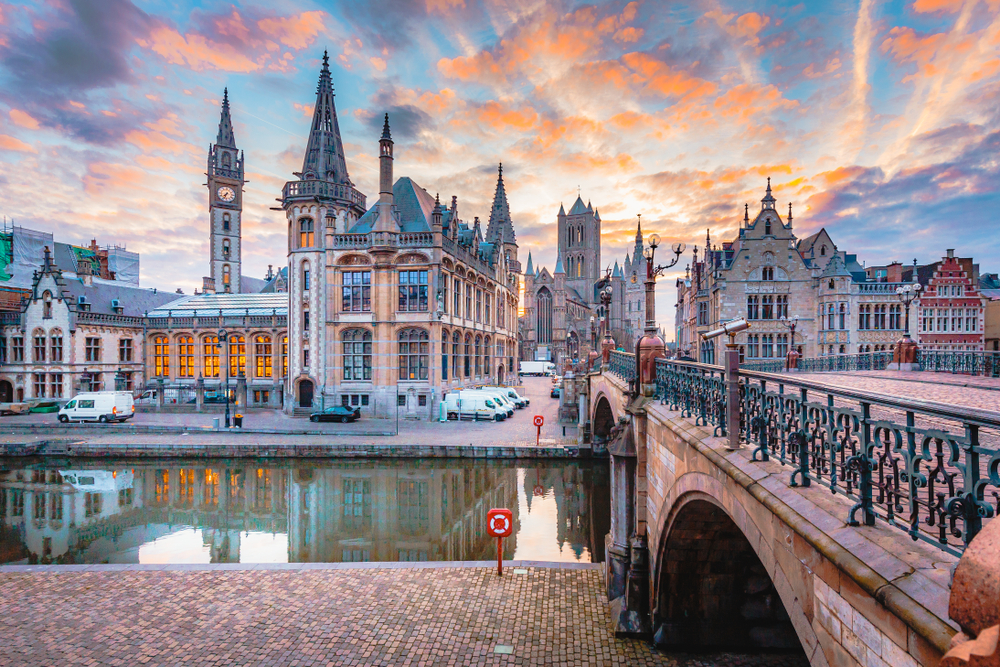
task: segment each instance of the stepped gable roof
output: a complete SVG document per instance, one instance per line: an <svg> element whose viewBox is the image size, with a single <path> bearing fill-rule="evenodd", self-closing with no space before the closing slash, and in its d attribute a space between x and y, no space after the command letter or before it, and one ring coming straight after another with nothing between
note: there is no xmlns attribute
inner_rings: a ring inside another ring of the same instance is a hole
<svg viewBox="0 0 1000 667"><path fill-rule="evenodd" d="M149 311L149 317L166 317L170 314L177 316L189 317L194 315L195 311L200 315L209 316L218 315L221 309L223 316L262 315L269 315L273 313L287 317L288 307L288 293L266 293L246 294L224 293L206 293L179 297L165 303Z"/></svg>
<svg viewBox="0 0 1000 667"><path fill-rule="evenodd" d="M588 207L583 203L582 199L579 195L576 201L569 211L569 215L580 215L584 214L588 212Z"/></svg>

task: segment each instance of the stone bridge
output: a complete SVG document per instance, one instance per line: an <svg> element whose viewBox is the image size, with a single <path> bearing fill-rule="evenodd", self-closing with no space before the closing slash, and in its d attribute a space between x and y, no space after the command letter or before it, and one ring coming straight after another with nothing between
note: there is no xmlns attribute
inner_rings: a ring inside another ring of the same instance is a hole
<svg viewBox="0 0 1000 667"><path fill-rule="evenodd" d="M607 541L606 583L616 632L649 637L659 646L682 650L719 649L799 649L813 666L912 667L916 665L1000 665L996 634L1000 620L1000 524L988 521L1000 508L1000 454L979 439L1000 434L1000 415L924 403L914 404L764 373L739 373L740 433L733 439L726 432L726 376L719 367L654 360L655 378L629 354L615 351L588 380L589 417L595 440L607 442L611 457L612 518ZM966 567L967 586L994 596L988 601L950 599L956 568L989 541L983 567ZM942 662L952 645L977 636L956 649Z"/></svg>

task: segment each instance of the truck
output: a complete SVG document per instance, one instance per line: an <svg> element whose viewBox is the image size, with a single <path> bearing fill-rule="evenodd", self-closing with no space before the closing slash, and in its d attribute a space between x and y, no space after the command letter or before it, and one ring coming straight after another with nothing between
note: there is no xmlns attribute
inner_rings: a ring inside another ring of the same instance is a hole
<svg viewBox="0 0 1000 667"><path fill-rule="evenodd" d="M555 364L545 361L520 361L519 372L520 375L540 376L553 374L555 370Z"/></svg>

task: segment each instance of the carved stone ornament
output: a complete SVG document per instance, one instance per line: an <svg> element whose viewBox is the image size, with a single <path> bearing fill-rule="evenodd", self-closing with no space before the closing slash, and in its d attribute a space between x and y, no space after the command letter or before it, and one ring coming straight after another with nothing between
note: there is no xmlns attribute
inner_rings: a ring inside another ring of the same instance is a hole
<svg viewBox="0 0 1000 667"><path fill-rule="evenodd" d="M367 256L354 254L341 257L338 261L338 265L371 265L371 260Z"/></svg>

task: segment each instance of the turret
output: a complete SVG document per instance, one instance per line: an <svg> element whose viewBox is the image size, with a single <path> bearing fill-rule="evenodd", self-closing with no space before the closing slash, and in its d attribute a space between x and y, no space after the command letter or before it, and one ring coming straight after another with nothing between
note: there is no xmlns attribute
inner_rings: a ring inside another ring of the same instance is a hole
<svg viewBox="0 0 1000 667"><path fill-rule="evenodd" d="M385 201L392 202L393 190L393 143L390 132L388 115L386 112L382 135L379 142L380 152L380 202Z"/></svg>

